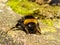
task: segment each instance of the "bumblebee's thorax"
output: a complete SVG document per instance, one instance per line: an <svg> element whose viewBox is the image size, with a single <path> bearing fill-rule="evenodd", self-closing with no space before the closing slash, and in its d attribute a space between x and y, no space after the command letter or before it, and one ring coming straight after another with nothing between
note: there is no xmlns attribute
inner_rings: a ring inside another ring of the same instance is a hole
<svg viewBox="0 0 60 45"><path fill-rule="evenodd" d="M25 19L24 22L24 24L27 24L32 22L36 24L37 24L37 20L35 19Z"/></svg>

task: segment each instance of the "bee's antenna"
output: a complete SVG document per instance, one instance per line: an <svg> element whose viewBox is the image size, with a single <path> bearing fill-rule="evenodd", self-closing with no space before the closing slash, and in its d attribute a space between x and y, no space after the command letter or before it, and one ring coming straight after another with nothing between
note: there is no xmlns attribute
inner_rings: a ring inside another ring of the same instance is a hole
<svg viewBox="0 0 60 45"><path fill-rule="evenodd" d="M6 33L7 35L8 31L10 31L12 29L16 28L14 27L10 28Z"/></svg>
<svg viewBox="0 0 60 45"><path fill-rule="evenodd" d="M12 29L16 28L14 27L10 28Z"/></svg>

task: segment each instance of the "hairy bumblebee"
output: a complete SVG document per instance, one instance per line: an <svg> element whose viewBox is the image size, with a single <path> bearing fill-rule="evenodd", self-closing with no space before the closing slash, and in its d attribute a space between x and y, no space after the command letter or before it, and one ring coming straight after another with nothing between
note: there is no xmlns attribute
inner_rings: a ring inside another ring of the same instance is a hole
<svg viewBox="0 0 60 45"><path fill-rule="evenodd" d="M10 29L16 28L20 30L22 30L26 32L27 34L31 33L29 34L41 34L39 26L39 24L36 18L31 15L26 15L28 16L25 16L18 20L17 24L15 25L16 26Z"/></svg>

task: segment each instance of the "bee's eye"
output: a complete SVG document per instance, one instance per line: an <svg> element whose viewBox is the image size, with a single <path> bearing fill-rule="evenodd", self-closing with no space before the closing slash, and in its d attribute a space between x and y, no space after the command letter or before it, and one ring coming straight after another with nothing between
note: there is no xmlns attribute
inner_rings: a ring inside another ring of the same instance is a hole
<svg viewBox="0 0 60 45"><path fill-rule="evenodd" d="M30 28L32 28L36 26L35 23L30 23L26 25Z"/></svg>
<svg viewBox="0 0 60 45"><path fill-rule="evenodd" d="M31 27L30 23L28 26L29 27Z"/></svg>

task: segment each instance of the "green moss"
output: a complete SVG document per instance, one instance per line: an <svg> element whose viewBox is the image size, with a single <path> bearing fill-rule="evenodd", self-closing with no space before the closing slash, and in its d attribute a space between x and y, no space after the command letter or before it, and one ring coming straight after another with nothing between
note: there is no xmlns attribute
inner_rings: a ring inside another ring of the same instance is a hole
<svg viewBox="0 0 60 45"><path fill-rule="evenodd" d="M38 8L37 7L38 5L34 3L26 1L27 0L20 0L22 1L16 0L9 0L7 4L8 5L17 13L25 15L26 14L33 13L34 10Z"/></svg>
<svg viewBox="0 0 60 45"><path fill-rule="evenodd" d="M43 23L49 26L53 26L54 21L53 21L50 19L46 19L42 20Z"/></svg>
<svg viewBox="0 0 60 45"><path fill-rule="evenodd" d="M7 2L7 6L8 4L16 13L24 15L32 13L34 13L32 12L38 8L41 12L40 13L42 12L43 15L43 11L47 11L46 12L50 10L51 10L51 13L57 13L57 9L58 11L60 8L59 6L50 7L46 7L43 5L39 5L34 2L30 2L26 0L10 0Z"/></svg>

